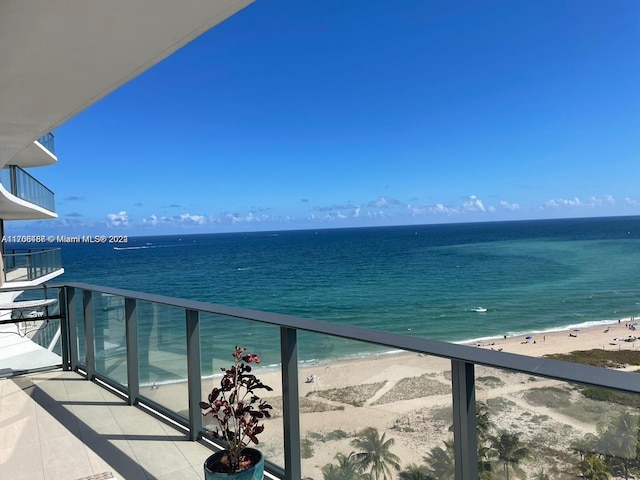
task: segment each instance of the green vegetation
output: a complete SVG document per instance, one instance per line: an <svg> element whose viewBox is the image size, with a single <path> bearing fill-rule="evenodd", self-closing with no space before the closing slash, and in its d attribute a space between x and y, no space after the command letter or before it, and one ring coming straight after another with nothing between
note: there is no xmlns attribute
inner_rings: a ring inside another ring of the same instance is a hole
<svg viewBox="0 0 640 480"><path fill-rule="evenodd" d="M348 434L342 430L338 429L331 432L330 432L323 437L322 441L326 442L327 441L339 440L340 439L348 438Z"/></svg>
<svg viewBox="0 0 640 480"><path fill-rule="evenodd" d="M502 413L506 411L510 411L516 404L514 402L503 397L496 397L487 399L486 404L488 410L491 415L498 416Z"/></svg>
<svg viewBox="0 0 640 480"><path fill-rule="evenodd" d="M598 401L612 403L631 408L640 408L640 396L633 394L610 390L608 389L596 387L585 387L581 389L582 395L587 398Z"/></svg>
<svg viewBox="0 0 640 480"><path fill-rule="evenodd" d="M342 430L338 429L339 430L334 430L330 432L323 435L323 434L316 432L308 432L306 437L317 442L325 442L338 440L350 437L347 433Z"/></svg>
<svg viewBox="0 0 640 480"><path fill-rule="evenodd" d="M412 377L404 378L397 383L391 390L380 397L380 398L371 404L376 405L390 403L398 401L407 400L424 397L438 395L450 394L451 390L451 386L432 378L433 375L425 374L419 377Z"/></svg>
<svg viewBox="0 0 640 480"><path fill-rule="evenodd" d="M570 450L556 446L545 432L525 442L522 429L523 424L538 423L550 420L547 415L521 414L521 424L508 431L497 431L492 421L495 409L511 408L511 403L502 399L493 402L493 410L488 403L477 402L478 480L511 480L529 478L540 480L581 478L599 480L618 478L627 480L640 477L640 415L626 411L617 413L615 407L611 415L600 417L604 420L597 423L596 434L590 433L572 442ZM455 480L453 442L452 438L431 449L421 462L400 466L398 457L391 452L394 442L370 427L358 433L351 443L356 451L347 456L340 454L336 455L335 462L322 467L324 480ZM573 391L569 388L540 388L533 395L533 399L544 404L563 405L562 409L575 410L580 401L575 399L566 406L568 397ZM326 434L310 433L307 437L315 440L338 439L346 438L347 434L339 429ZM555 433L569 438L576 433L567 424ZM522 466L532 459L534 464L527 464L531 471L526 478ZM584 398L591 403L604 403ZM541 465L540 459L550 460ZM578 396L574 389L573 396Z"/></svg>
<svg viewBox="0 0 640 480"><path fill-rule="evenodd" d="M505 385L503 380L495 376L484 376L476 378L477 383L487 387L488 388L495 388L500 387Z"/></svg>
<svg viewBox="0 0 640 480"><path fill-rule="evenodd" d="M341 405L334 405L324 402L302 397L300 400L300 413L310 413L327 411L344 410L345 407ZM272 418L276 418L282 416L282 397L274 397L268 399L273 408Z"/></svg>
<svg viewBox="0 0 640 480"><path fill-rule="evenodd" d="M317 391L308 393L306 397L313 396L317 396L331 401L349 404L358 407L363 406L366 401L370 398L381 388L385 385L386 381L369 384L364 384L355 386Z"/></svg>
<svg viewBox="0 0 640 480"><path fill-rule="evenodd" d="M394 444L394 439L386 439L386 434L384 433L380 436L378 430L372 427L368 427L360 432L356 438L352 440L351 444L360 451L354 455L354 456L362 472L368 471L370 478L376 480L390 480L394 477L392 470L400 471L399 458L389 450Z"/></svg>
<svg viewBox="0 0 640 480"><path fill-rule="evenodd" d="M301 457L305 459L312 458L314 452L313 448L313 444L311 440L307 438L306 438L302 440L301 445Z"/></svg>
<svg viewBox="0 0 640 480"><path fill-rule="evenodd" d="M640 365L640 351L634 350L608 350L595 349L584 351L576 351L566 354L550 354L545 357L569 362L602 367L613 368L620 368L629 365Z"/></svg>
<svg viewBox="0 0 640 480"><path fill-rule="evenodd" d="M571 405L570 397L571 392L565 388L553 387L545 387L541 388L534 388L526 392L524 396L525 400L532 405L541 405L550 408L558 409L563 407L567 407Z"/></svg>

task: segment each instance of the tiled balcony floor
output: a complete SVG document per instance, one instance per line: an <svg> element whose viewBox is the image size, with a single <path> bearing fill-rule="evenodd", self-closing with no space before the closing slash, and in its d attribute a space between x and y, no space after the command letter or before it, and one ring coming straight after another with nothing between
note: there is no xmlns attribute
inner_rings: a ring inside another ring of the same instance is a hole
<svg viewBox="0 0 640 480"><path fill-rule="evenodd" d="M0 479L24 480L75 480L110 471L117 480L199 480L203 478L202 464L211 451L196 442L189 442L184 433L156 419L138 408L129 406L118 396L72 372L56 371L0 380Z"/></svg>

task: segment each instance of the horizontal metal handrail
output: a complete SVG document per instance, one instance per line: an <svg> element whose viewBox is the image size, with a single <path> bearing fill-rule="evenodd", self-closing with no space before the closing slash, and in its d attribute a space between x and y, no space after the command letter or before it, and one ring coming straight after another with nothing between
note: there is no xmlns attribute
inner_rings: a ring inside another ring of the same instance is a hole
<svg viewBox="0 0 640 480"><path fill-rule="evenodd" d="M490 367L504 369L558 380L608 388L633 393L640 394L640 376L604 368L560 361L552 359L528 356L479 348L376 330L372 330L329 322L210 303L122 289L73 282L62 285L50 285L54 287L70 287L187 309L304 331L321 334L419 353Z"/></svg>
<svg viewBox="0 0 640 480"><path fill-rule="evenodd" d="M5 280L8 280L7 273L20 269L25 269L23 278L12 278L12 281L25 280L33 280L53 272L62 268L61 248L52 248L50 249L33 250L31 249L21 250L17 249L3 255Z"/></svg>

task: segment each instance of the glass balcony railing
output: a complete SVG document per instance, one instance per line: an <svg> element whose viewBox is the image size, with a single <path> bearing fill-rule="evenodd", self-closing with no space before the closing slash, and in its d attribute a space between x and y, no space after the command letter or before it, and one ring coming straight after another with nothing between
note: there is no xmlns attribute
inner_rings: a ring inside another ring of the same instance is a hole
<svg viewBox="0 0 640 480"><path fill-rule="evenodd" d="M61 269L62 267L61 249L55 248L56 249L28 250L8 250L3 256L5 282L32 281Z"/></svg>
<svg viewBox="0 0 640 480"><path fill-rule="evenodd" d="M59 363L121 392L129 404L149 409L179 424L191 440L213 441L207 431L209 417L202 418L199 403L219 380L221 367L230 365L235 345L244 345L263 359L252 372L274 390L260 394L274 409L257 446L265 455L267 472L285 480L313 479L424 478L478 480L517 478L638 478L640 472L638 456L640 389L639 374L477 348L287 316L90 285L73 283L46 287L45 293L28 290L35 298L57 296L59 309L49 311L50 318L59 319L60 335L42 325L38 343L51 352L60 352ZM358 461L375 449L381 460L375 469Z"/></svg>
<svg viewBox="0 0 640 480"><path fill-rule="evenodd" d="M55 155L55 151L54 136L51 132L48 132L48 133L40 137L37 141L51 152L51 153Z"/></svg>
<svg viewBox="0 0 640 480"><path fill-rule="evenodd" d="M0 171L0 182L4 187L8 191L13 195L44 208L55 213L55 204L54 193L20 167L11 164Z"/></svg>
<svg viewBox="0 0 640 480"><path fill-rule="evenodd" d="M375 478L376 472L356 461L371 448L382 446L385 459L377 469L378 478L419 478L457 479L550 478L631 478L640 475L638 456L640 381L635 373L525 356L287 316L90 285L74 283L49 287L60 290L62 336L61 361L63 368L77 370L120 391L131 405L139 404L180 424L191 440L210 438L199 405L220 377L220 367L230 365L234 345L244 345L263 359L253 372L274 391L262 396L274 407L273 418L267 420L258 447L267 457L266 470L277 477L287 479Z"/></svg>

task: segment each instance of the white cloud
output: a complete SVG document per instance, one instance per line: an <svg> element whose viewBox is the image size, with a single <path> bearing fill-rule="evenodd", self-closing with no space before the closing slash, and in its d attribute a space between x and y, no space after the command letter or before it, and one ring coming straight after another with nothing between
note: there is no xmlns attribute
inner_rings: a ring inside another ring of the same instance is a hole
<svg viewBox="0 0 640 480"><path fill-rule="evenodd" d="M143 219L142 222L143 225L150 225L154 226L158 224L158 219L156 215L152 214L148 219L146 218Z"/></svg>
<svg viewBox="0 0 640 480"><path fill-rule="evenodd" d="M605 206L614 206L616 202L614 197L610 195L606 195L601 198L593 196L584 201L577 197L575 197L568 199L553 199L546 202L541 208L549 208L554 209L566 207L567 208L579 207L584 208L593 208Z"/></svg>
<svg viewBox="0 0 640 480"><path fill-rule="evenodd" d="M432 213L433 214L442 214L453 215L459 213L458 209L454 207L450 207L443 205L445 204L438 203L434 204L429 204L420 206L416 206L408 205L407 207L412 215L423 215Z"/></svg>
<svg viewBox="0 0 640 480"><path fill-rule="evenodd" d="M189 224L193 224L202 225L206 223L206 217L199 215L191 215L188 213L184 213L186 214L182 214L178 217L181 222Z"/></svg>
<svg viewBox="0 0 640 480"><path fill-rule="evenodd" d="M455 214L459 213L458 209L454 207L448 207L441 203L435 203L437 204L430 205L426 208L432 213L436 213Z"/></svg>
<svg viewBox="0 0 640 480"><path fill-rule="evenodd" d="M547 201L544 205L544 207L552 208L581 206L583 204L577 196L572 199L554 199Z"/></svg>
<svg viewBox="0 0 640 480"><path fill-rule="evenodd" d="M463 210L470 212L477 212L475 211L485 212L486 210L484 206L482 201L475 195L471 195L462 203Z"/></svg>
<svg viewBox="0 0 640 480"><path fill-rule="evenodd" d="M368 207L377 208L388 208L394 206L401 205L401 203L397 200L382 196L377 199L369 202L367 205Z"/></svg>
<svg viewBox="0 0 640 480"><path fill-rule="evenodd" d="M514 211L520 209L520 205L517 203L510 203L506 201L500 201L500 206L506 209Z"/></svg>
<svg viewBox="0 0 640 480"><path fill-rule="evenodd" d="M122 211L117 214L111 213L107 215L107 225L111 227L125 226L129 225L129 220L126 211Z"/></svg>

